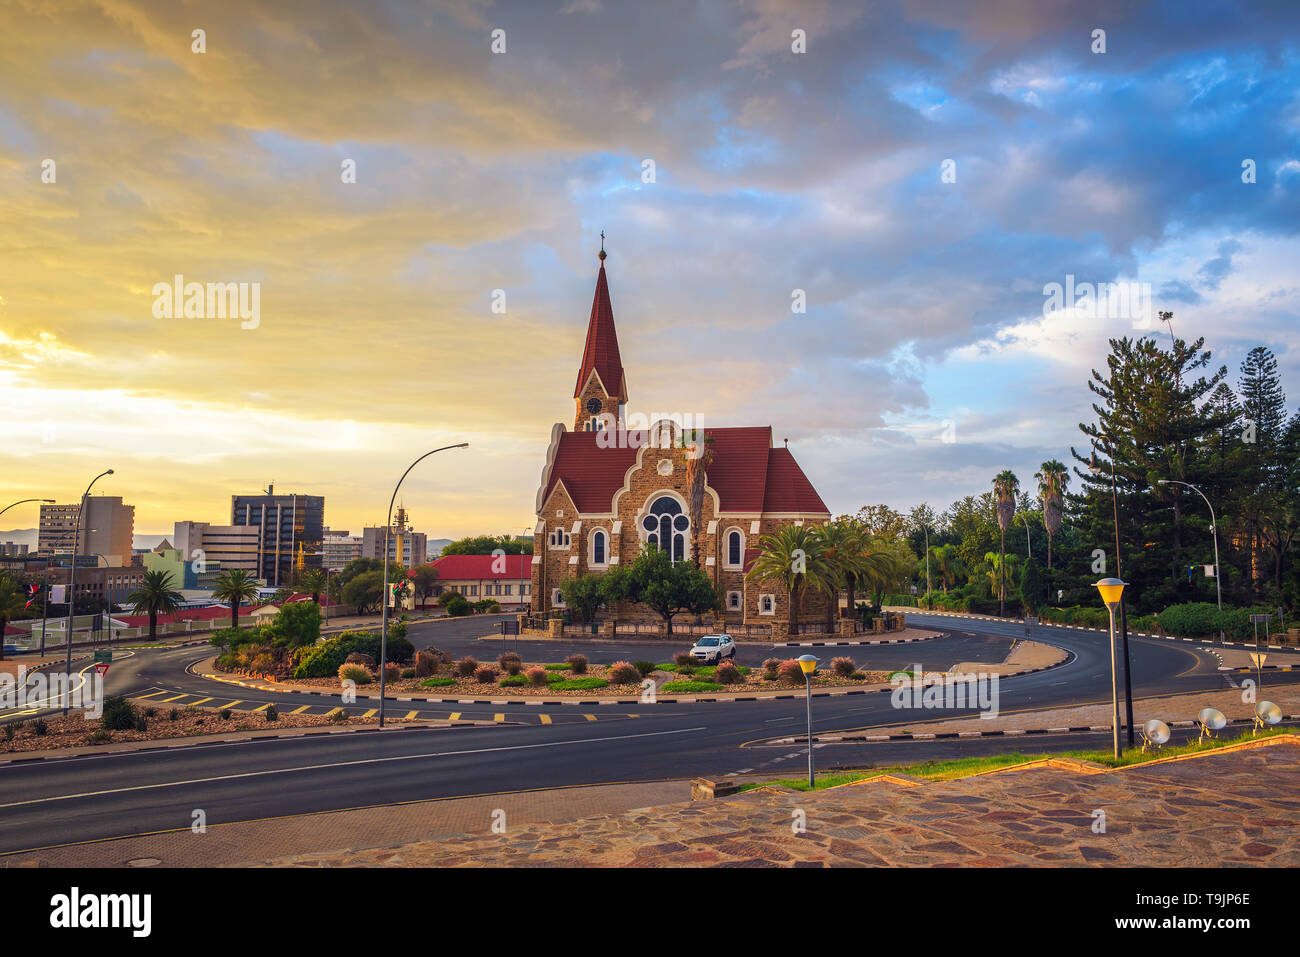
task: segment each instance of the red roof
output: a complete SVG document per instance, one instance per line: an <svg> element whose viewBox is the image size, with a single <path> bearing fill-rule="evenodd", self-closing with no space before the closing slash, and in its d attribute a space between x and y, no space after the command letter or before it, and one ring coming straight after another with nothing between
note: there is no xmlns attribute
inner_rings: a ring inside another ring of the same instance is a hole
<svg viewBox="0 0 1300 957"><path fill-rule="evenodd" d="M774 512L829 514L828 509L787 448L771 448L771 427L705 428L706 437L711 438L713 459L707 471L707 484L718 493L720 511L749 513ZM614 494L622 487L627 470L635 464L637 453L646 440L646 431L631 431L619 436L613 447L601 447L597 439L608 432L562 432L543 501L561 480L580 513L606 513L611 510ZM672 456L678 453L664 449L664 455Z"/></svg>
<svg viewBox="0 0 1300 957"><path fill-rule="evenodd" d="M580 395L593 368L598 375L607 393L623 401L627 399L624 377L604 265L602 261L598 274L582 363L578 374L574 395L575 399Z"/></svg>
<svg viewBox="0 0 1300 957"><path fill-rule="evenodd" d="M437 569L439 581L490 580L523 580L531 577L531 567L532 555L506 555L503 562L498 561L501 556L487 555L453 555L443 556L429 563ZM494 562L499 570L493 570Z"/></svg>
<svg viewBox="0 0 1300 957"><path fill-rule="evenodd" d="M228 620L231 616L231 609L227 606L209 606L209 607L185 609L170 614L158 614L157 624L167 624L189 620L204 621L223 619ZM149 622L149 615L132 615L114 614L110 617L128 627L148 626ZM251 613L254 607L245 605L240 608L240 616L243 617Z"/></svg>

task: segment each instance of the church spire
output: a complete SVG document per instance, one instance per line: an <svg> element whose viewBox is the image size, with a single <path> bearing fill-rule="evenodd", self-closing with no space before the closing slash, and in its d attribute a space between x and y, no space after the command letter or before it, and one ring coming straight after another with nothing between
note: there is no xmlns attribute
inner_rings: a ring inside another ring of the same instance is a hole
<svg viewBox="0 0 1300 957"><path fill-rule="evenodd" d="M600 424L596 421L604 413L612 414L621 423L621 405L627 401L626 387L604 263L606 255L603 230L601 236L600 263L583 356L575 386L574 397L577 403L575 430L593 430Z"/></svg>

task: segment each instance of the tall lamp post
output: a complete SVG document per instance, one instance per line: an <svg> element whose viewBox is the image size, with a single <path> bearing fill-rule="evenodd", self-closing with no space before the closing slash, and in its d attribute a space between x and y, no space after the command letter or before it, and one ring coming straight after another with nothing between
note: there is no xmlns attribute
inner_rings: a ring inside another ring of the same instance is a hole
<svg viewBox="0 0 1300 957"><path fill-rule="evenodd" d="M1115 613L1122 601L1123 591L1126 583L1117 578L1106 578L1095 583L1109 612L1109 626L1112 678L1113 734L1114 757L1117 762L1121 759L1122 751L1120 736L1120 727L1115 630Z"/></svg>
<svg viewBox="0 0 1300 957"><path fill-rule="evenodd" d="M52 499L29 498L29 499L20 500L11 504L0 510L0 514L2 514L11 508L21 504L32 502L40 502L49 504L53 504L56 500Z"/></svg>
<svg viewBox="0 0 1300 957"><path fill-rule="evenodd" d="M808 750L808 782L810 791L815 787L812 731L811 692L811 677L819 660L816 656L805 654L796 659L805 677L807 694L806 699Z"/></svg>
<svg viewBox="0 0 1300 957"><path fill-rule="evenodd" d="M71 674L72 646L75 627L75 593L76 561L79 544L80 523L86 500L94 484L102 477L114 474L114 469L108 469L93 478L80 499L77 516L75 521L70 573L69 593L68 598L69 611L66 636L66 666L65 673L70 681ZM62 713L66 716L69 712L70 690L65 693L65 704Z"/></svg>
<svg viewBox="0 0 1300 957"><path fill-rule="evenodd" d="M385 533L383 556L384 576L381 597L382 606L380 676L381 688L379 716L379 727L385 727L386 652L389 590L389 560L388 556L389 542L392 524L392 512L396 497L404 480L417 464L433 454L452 448L467 448L469 443L460 443L431 450L415 460L402 475L394 490L390 503Z"/></svg>
<svg viewBox="0 0 1300 957"><path fill-rule="evenodd" d="M1133 714L1131 675L1131 660L1129 656L1126 608L1121 597L1120 610L1121 643L1124 662L1125 695L1128 741L1130 746L1135 746L1135 732ZM1100 437L1107 440L1107 448L1111 466L1113 517L1115 540L1115 553L1116 575L1122 577L1122 559L1118 520L1117 480L1115 469L1115 456L1107 434L1101 432ZM1096 463L1095 454L1089 470L1096 473L1102 470Z"/></svg>
<svg viewBox="0 0 1300 957"><path fill-rule="evenodd" d="M1218 608L1220 620L1220 643L1224 643L1225 637L1222 625L1221 567L1219 561L1219 553L1217 543L1217 522L1212 504L1199 487L1190 483L1174 480L1160 479L1157 484L1164 486L1171 485L1179 485L1187 487L1197 492L1206 503L1211 515L1211 527L1214 546L1216 591Z"/></svg>

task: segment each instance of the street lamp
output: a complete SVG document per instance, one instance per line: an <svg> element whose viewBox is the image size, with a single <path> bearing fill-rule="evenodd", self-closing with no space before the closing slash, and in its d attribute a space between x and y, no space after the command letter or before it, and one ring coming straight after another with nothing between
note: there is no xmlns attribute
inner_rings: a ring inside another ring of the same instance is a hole
<svg viewBox="0 0 1300 957"><path fill-rule="evenodd" d="M56 500L52 499L48 499L30 498L28 499L20 500L11 504L0 510L0 515L11 508L21 504L32 502L40 502L49 504L53 504Z"/></svg>
<svg viewBox="0 0 1300 957"><path fill-rule="evenodd" d="M80 523L86 500L94 484L102 477L114 474L114 470L108 469L92 479L80 500L77 516L75 521L71 561L68 603L68 622L66 636L66 674L70 681L71 671L72 646L75 624L75 585L76 561L79 544ZM65 693L65 705L63 715L68 715L70 700L70 688Z"/></svg>
<svg viewBox="0 0 1300 957"><path fill-rule="evenodd" d="M1221 569L1217 541L1217 522L1212 504L1199 487L1183 481L1160 479L1157 484L1164 486L1169 485L1181 485L1192 489L1198 493L1206 503L1211 515L1211 527L1214 545L1216 590L1220 624L1220 640L1222 645L1225 639L1222 623Z"/></svg>
<svg viewBox="0 0 1300 957"><path fill-rule="evenodd" d="M45 620L48 607L48 563L46 573L46 586L43 590L43 606L41 640L41 646L40 653L43 658L44 652L45 630ZM0 510L1 514L18 505L33 502L52 504L57 500L51 499L30 498L17 501ZM0 643L4 636L0 635Z"/></svg>
<svg viewBox="0 0 1300 957"><path fill-rule="evenodd" d="M1121 603L1123 593L1126 583L1117 578L1106 578L1095 583L1109 612L1109 627L1112 674L1113 736L1114 758L1118 762L1122 755L1122 747L1120 739L1120 729L1115 631L1115 610Z"/></svg>
<svg viewBox="0 0 1300 957"><path fill-rule="evenodd" d="M379 727L384 727L385 716L386 658L387 624L388 618L389 558L388 560L389 540L392 524L392 512L396 497L403 481L414 467L429 456L448 449L468 447L468 443L461 443L431 450L418 458L408 467L397 484L390 502L384 540L383 557L384 578L381 595L382 609L381 627L380 692Z"/></svg>
<svg viewBox="0 0 1300 957"><path fill-rule="evenodd" d="M811 694L811 677L815 670L819 659L811 654L805 654L796 659L805 677L807 693L807 725L808 747L808 777L809 789L813 790L815 781L814 772L812 730Z"/></svg>
<svg viewBox="0 0 1300 957"><path fill-rule="evenodd" d="M1130 748L1135 745L1135 732L1133 714L1131 675L1131 660L1129 654L1126 607L1121 599L1120 610L1121 644L1124 662L1126 713L1127 721L1127 731ZM1110 443L1110 437L1105 433L1099 433L1099 437L1106 440L1111 469L1113 516L1115 540L1115 554L1116 574L1122 577L1122 559L1118 520L1117 482L1113 447ZM1101 471L1101 467L1095 462L1095 451L1089 469L1095 474Z"/></svg>

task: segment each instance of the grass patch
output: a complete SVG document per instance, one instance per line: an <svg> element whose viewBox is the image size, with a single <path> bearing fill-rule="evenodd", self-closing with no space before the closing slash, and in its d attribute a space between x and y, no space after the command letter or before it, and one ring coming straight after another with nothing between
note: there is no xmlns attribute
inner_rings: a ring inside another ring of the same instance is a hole
<svg viewBox="0 0 1300 957"><path fill-rule="evenodd" d="M953 780L992 770L1043 759L1065 757L1095 762L1110 767L1129 767L1164 758L1215 751L1250 740L1295 733L1295 728L1272 727L1253 735L1247 731L1234 738L1215 738L1202 743L1192 741L1185 744L1146 752L1136 748L1126 751L1120 761L1116 763L1111 750L1081 750L1036 754L1012 753L987 756L935 761L863 771L834 772L816 775L816 790L876 777L889 773L902 773L934 781ZM806 777L740 785L740 790L745 791L766 785L779 785L802 791L808 791L807 781Z"/></svg>
<svg viewBox="0 0 1300 957"><path fill-rule="evenodd" d="M544 669L551 671L568 671L570 667L567 663L548 663L543 665Z"/></svg>
<svg viewBox="0 0 1300 957"><path fill-rule="evenodd" d="M561 691L578 690L591 690L608 687L609 683L606 679L593 676L587 676L568 680L562 680L551 685L551 690Z"/></svg>
<svg viewBox="0 0 1300 957"><path fill-rule="evenodd" d="M510 676L502 678L498 683L500 687L519 687L529 684L528 678L522 674L517 676Z"/></svg>
<svg viewBox="0 0 1300 957"><path fill-rule="evenodd" d="M687 681L676 681L665 683L659 691L670 693L685 693L710 692L722 690L724 686L713 682L691 680Z"/></svg>
<svg viewBox="0 0 1300 957"><path fill-rule="evenodd" d="M456 679L447 677L432 677L421 682L421 687L434 688L451 686L457 684Z"/></svg>
<svg viewBox="0 0 1300 957"><path fill-rule="evenodd" d="M656 665L656 670L671 673L676 673L678 670L678 665L671 663L661 663Z"/></svg>

